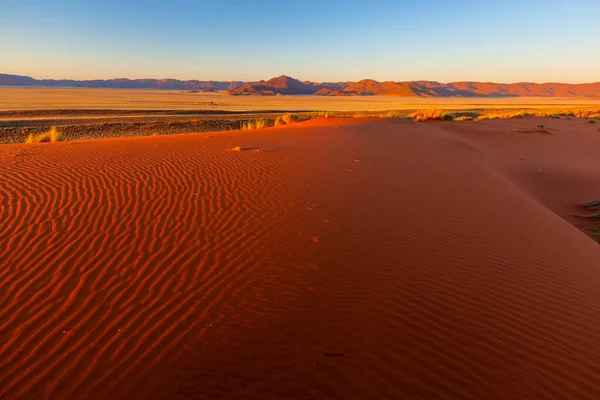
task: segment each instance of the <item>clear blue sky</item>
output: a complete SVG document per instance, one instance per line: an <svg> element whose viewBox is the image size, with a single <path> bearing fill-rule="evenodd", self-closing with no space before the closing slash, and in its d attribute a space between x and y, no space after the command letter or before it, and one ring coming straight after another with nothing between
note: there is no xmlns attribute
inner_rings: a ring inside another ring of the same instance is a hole
<svg viewBox="0 0 600 400"><path fill-rule="evenodd" d="M210 1L162 0L0 0L0 73L22 74L42 78L104 79L113 77L236 80L255 80L284 74L316 81L341 81L368 78L397 81L422 79L443 81L468 80L509 82L522 81L600 82L600 0L500 0L480 1L322 0L214 0Z"/></svg>

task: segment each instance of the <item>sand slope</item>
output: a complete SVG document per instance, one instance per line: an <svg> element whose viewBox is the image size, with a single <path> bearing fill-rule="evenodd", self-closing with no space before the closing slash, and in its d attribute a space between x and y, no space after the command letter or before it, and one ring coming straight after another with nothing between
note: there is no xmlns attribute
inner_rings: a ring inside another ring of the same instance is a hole
<svg viewBox="0 0 600 400"><path fill-rule="evenodd" d="M575 198L600 195L585 176L571 186L540 183L539 178L559 182L572 172L598 174L597 163L575 164L579 151L586 159L596 138L576 123L552 127L557 136L511 134L511 122L417 124L406 121L329 119L259 131L138 138L37 145L0 146L0 393L8 398L97 399L270 398L595 398L600 392L600 247L564 219L560 211ZM556 160L553 152L560 147L570 156ZM526 165L516 155L526 142ZM546 144L560 137L560 146ZM537 174L541 162L545 173Z"/></svg>

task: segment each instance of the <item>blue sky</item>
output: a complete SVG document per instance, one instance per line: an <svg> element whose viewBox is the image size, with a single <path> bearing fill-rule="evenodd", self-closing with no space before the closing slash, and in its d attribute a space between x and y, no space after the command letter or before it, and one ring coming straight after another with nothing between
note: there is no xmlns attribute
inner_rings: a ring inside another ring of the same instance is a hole
<svg viewBox="0 0 600 400"><path fill-rule="evenodd" d="M466 80L507 82L526 81L600 82L600 0L434 1L372 0L368 1L306 0L217 0L211 1L157 0L0 0L0 73L12 73L44 78L104 79L117 77L234 80L255 80L284 74L315 81L341 81L368 78L397 81L418 79L447 81Z"/></svg>

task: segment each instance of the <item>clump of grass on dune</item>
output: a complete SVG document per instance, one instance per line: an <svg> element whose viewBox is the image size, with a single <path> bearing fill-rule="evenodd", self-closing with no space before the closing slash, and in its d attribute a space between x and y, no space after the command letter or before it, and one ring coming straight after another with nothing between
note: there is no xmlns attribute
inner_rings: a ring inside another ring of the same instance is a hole
<svg viewBox="0 0 600 400"><path fill-rule="evenodd" d="M589 118L593 119L596 118L600 118L600 109L582 109L575 112L575 116L579 117L580 118Z"/></svg>
<svg viewBox="0 0 600 400"><path fill-rule="evenodd" d="M330 118L334 117L334 113L329 111L319 111L312 114L316 117L329 118Z"/></svg>
<svg viewBox="0 0 600 400"><path fill-rule="evenodd" d="M63 141L63 136L62 132L55 127L51 127L47 132L37 133L39 134L30 133L26 139L25 142L29 144L33 143L52 142L56 142Z"/></svg>
<svg viewBox="0 0 600 400"><path fill-rule="evenodd" d="M384 113L377 115L381 118L396 118L412 120L413 118L405 111L395 110L390 111L386 112L388 113Z"/></svg>
<svg viewBox="0 0 600 400"><path fill-rule="evenodd" d="M526 116L530 116L531 114L520 111L513 110L511 111L492 111L488 112L485 114L488 118L489 119L504 119L523 118Z"/></svg>
<svg viewBox="0 0 600 400"><path fill-rule="evenodd" d="M258 119L257 117L257 119L249 121L243 122L241 128L243 130L247 130L260 129L265 128L269 126L269 121L265 119Z"/></svg>
<svg viewBox="0 0 600 400"><path fill-rule="evenodd" d="M274 125L276 126L290 124L296 122L297 122L301 119L295 114L286 114L282 116L278 116L275 120Z"/></svg>
<svg viewBox="0 0 600 400"><path fill-rule="evenodd" d="M434 109L423 110L417 111L411 114L411 116L414 120L419 122L431 120L454 120L454 115L446 112L442 110Z"/></svg>
<svg viewBox="0 0 600 400"><path fill-rule="evenodd" d="M472 116L464 115L463 116L459 116L454 119L457 121L462 121L473 120L473 118Z"/></svg>

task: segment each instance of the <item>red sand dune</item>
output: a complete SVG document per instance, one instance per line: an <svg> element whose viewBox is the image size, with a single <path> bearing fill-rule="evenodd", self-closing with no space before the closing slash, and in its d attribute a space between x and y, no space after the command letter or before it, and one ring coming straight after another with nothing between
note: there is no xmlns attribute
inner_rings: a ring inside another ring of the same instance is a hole
<svg viewBox="0 0 600 400"><path fill-rule="evenodd" d="M330 119L256 131L24 145L0 146L0 398L97 399L272 398L437 398L444 399L521 398L596 398L600 392L600 247L564 219L575 202L600 198L598 149L600 136L580 121L543 120L549 134L517 133L540 120L417 123L397 120L346 120Z"/></svg>

